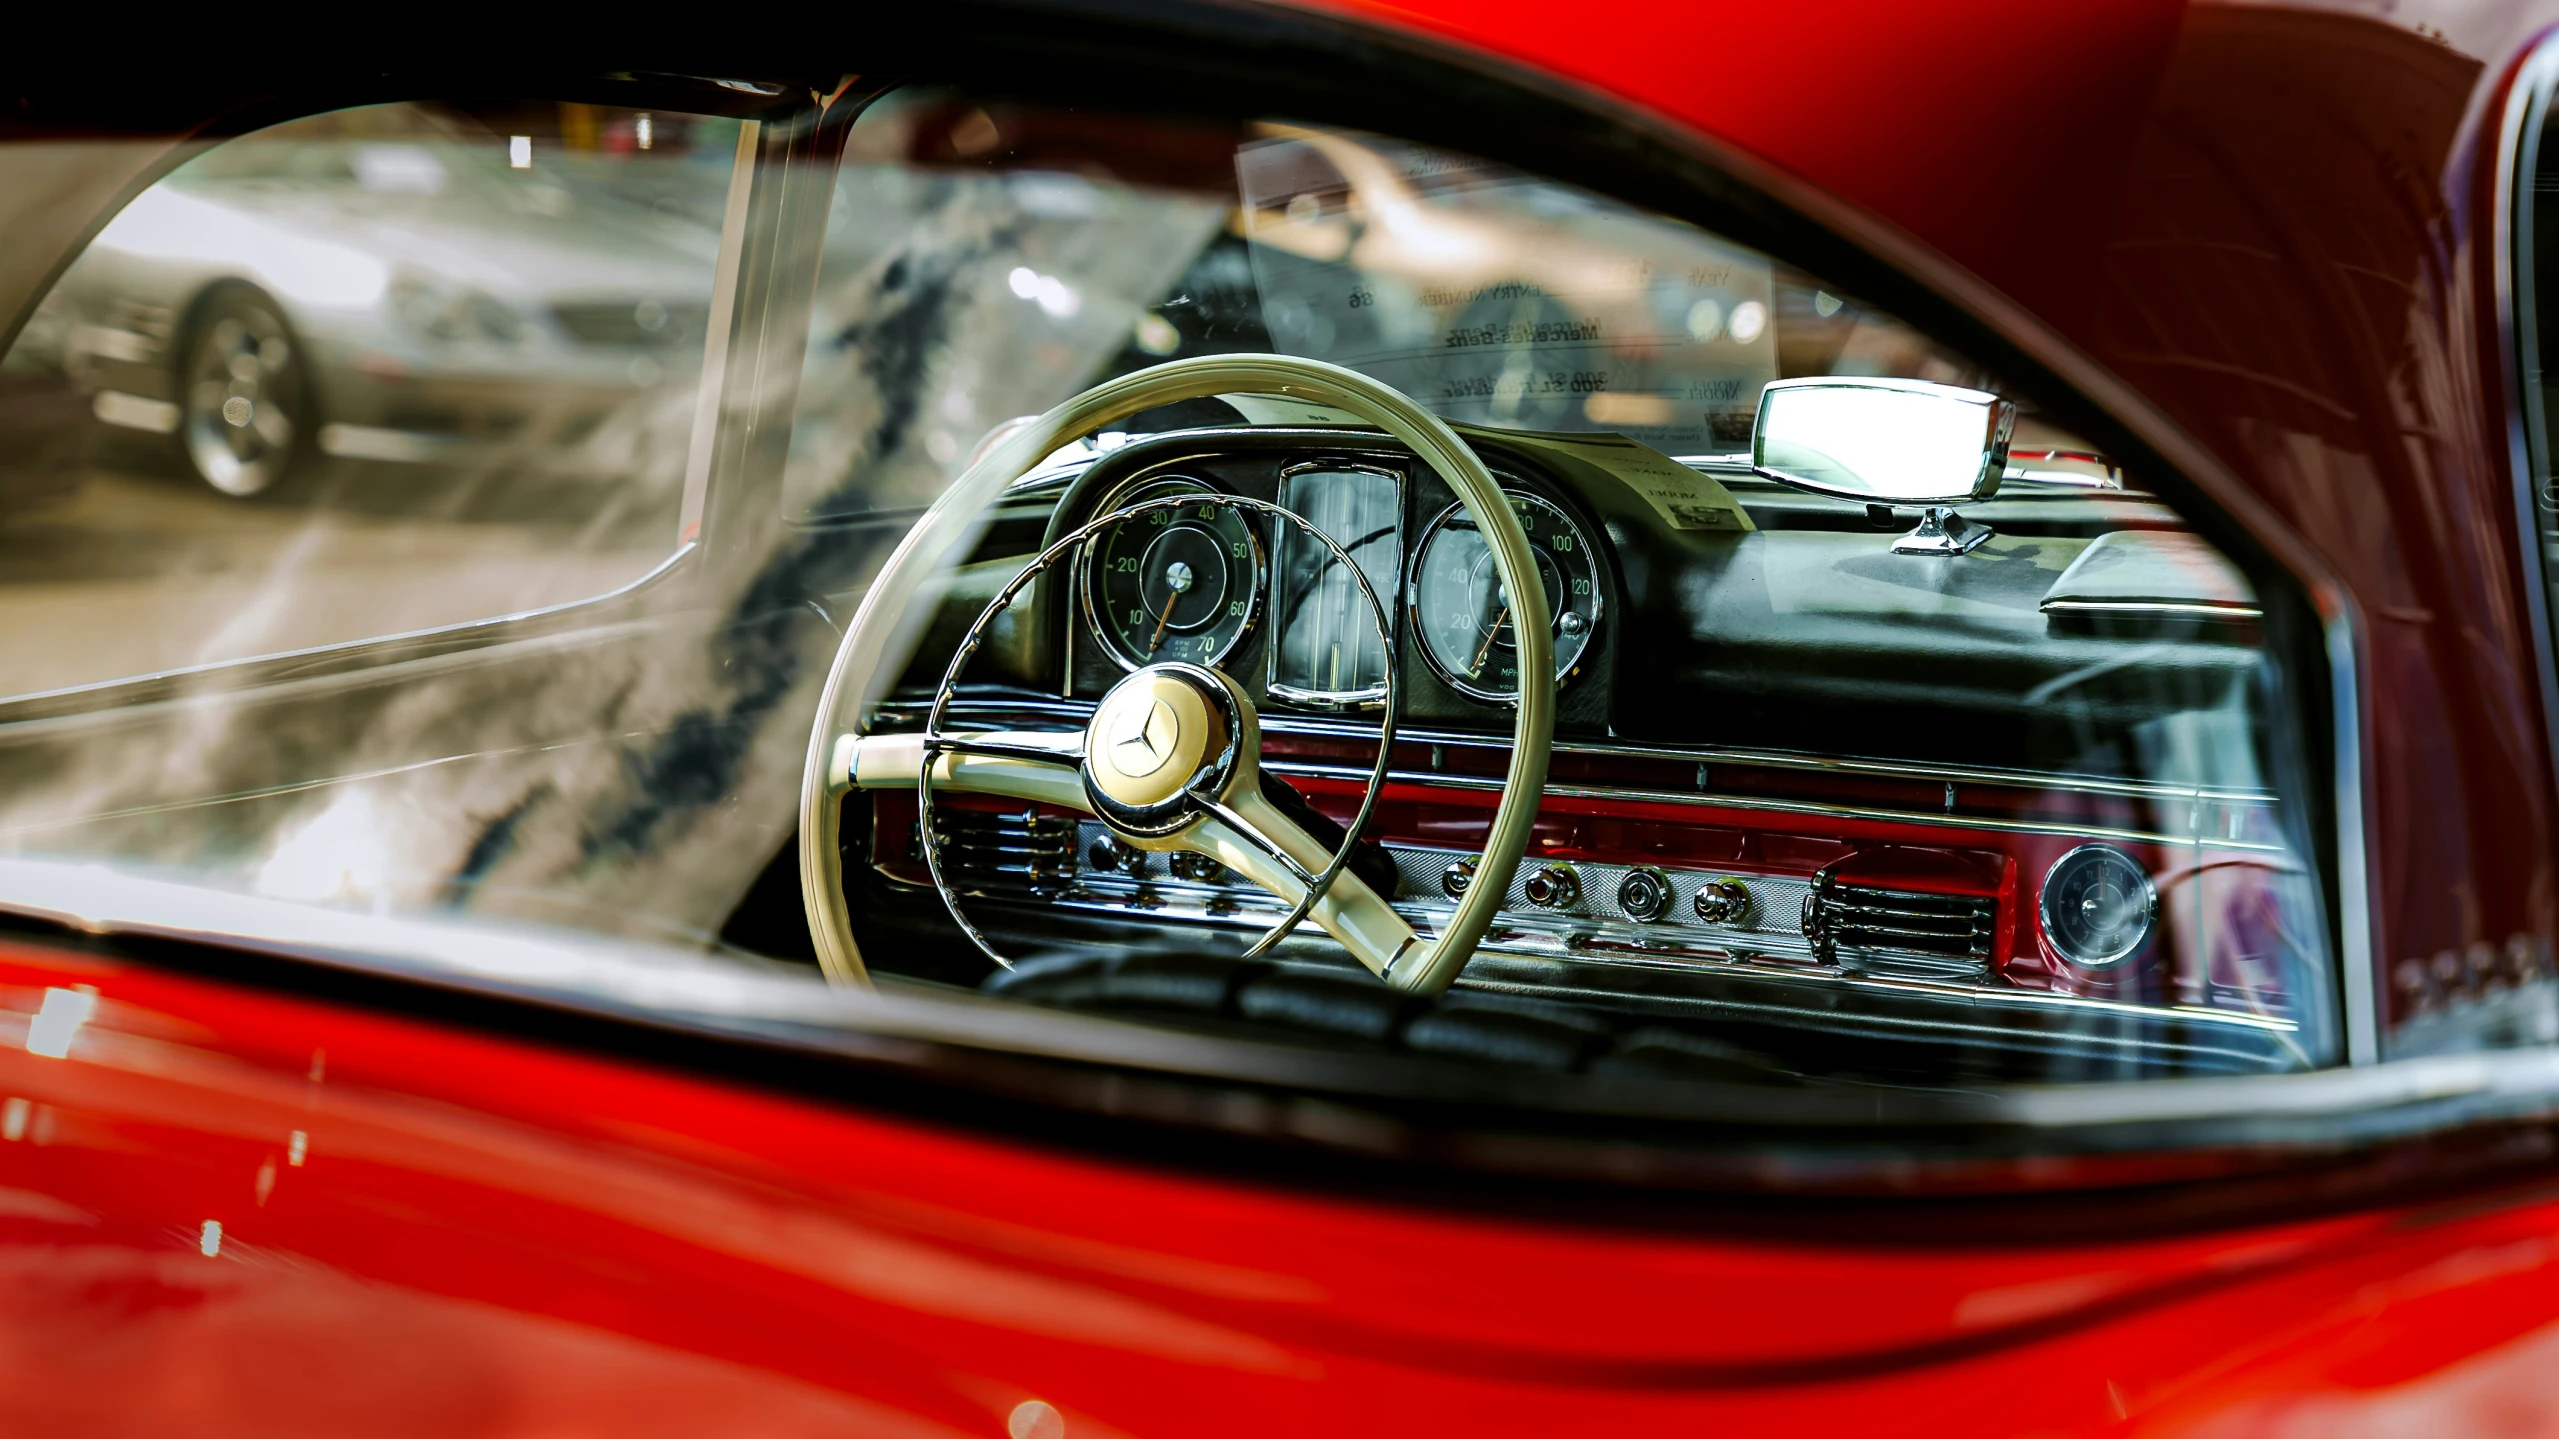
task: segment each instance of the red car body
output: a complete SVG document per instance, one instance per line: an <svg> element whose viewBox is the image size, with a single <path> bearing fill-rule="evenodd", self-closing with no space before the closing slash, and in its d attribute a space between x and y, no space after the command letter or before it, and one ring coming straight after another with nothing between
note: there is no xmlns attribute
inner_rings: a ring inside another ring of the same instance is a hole
<svg viewBox="0 0 2559 1439"><path fill-rule="evenodd" d="M2087 1198L1609 1199L1579 1189L1348 1177L1336 1162L1185 1140L936 1109L883 1079L812 1085L796 1059L483 997L433 997L260 961L192 973L169 952L19 937L0 962L0 1414L9 1433L976 1435L1754 1433L2507 1434L2559 1430L2559 1206L2538 1109L2435 1137L2261 1165L2219 1158L2209 1199L2158 1167ZM2513 377L2497 265L2504 106L2545 15L2448 11L2445 28L2349 6L1831 4L1349 7L1352 24L1450 41L1504 67L1656 113L1997 322L2066 376L2098 376L2192 442L2223 503L2260 512L2363 635L2364 820L2376 966L2514 933L2559 933L2554 774L2514 525ZM46 991L89 986L99 1001L61 1059L22 1042ZM1117 1108L1139 1126L1163 1096L1133 1082Z"/></svg>

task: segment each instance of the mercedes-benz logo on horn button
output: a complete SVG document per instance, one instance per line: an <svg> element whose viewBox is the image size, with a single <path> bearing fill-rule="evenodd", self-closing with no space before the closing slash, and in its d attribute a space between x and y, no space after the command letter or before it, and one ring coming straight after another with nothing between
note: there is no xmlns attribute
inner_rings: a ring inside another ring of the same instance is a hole
<svg viewBox="0 0 2559 1439"><path fill-rule="evenodd" d="M1110 756L1113 767L1124 775L1134 779L1155 773L1171 758L1180 737L1180 723L1172 708L1162 698L1149 696L1142 704L1126 705L1123 718L1111 739Z"/></svg>

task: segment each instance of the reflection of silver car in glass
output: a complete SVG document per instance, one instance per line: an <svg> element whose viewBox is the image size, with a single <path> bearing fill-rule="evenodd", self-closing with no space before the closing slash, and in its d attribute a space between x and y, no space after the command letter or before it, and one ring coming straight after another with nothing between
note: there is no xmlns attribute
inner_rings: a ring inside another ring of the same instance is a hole
<svg viewBox="0 0 2559 1439"><path fill-rule="evenodd" d="M296 136L290 128L218 148L148 189L109 224L48 301L66 367L106 424L175 436L193 473L219 490L243 497L273 490L315 456L470 467L558 467L619 413L640 411L672 384L688 389L700 362L717 241L718 192L674 155L530 165L530 142L511 154L503 138ZM644 170L652 185L634 185L614 170Z"/></svg>

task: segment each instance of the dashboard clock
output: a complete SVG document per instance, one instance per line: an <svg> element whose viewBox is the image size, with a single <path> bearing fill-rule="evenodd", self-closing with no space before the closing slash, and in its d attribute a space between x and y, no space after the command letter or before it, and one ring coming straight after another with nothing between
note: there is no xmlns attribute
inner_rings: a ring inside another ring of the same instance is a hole
<svg viewBox="0 0 2559 1439"><path fill-rule="evenodd" d="M1085 547L1082 589L1089 627L1118 664L1127 669L1173 660L1206 666L1224 661L1253 625L1259 607L1263 554L1257 526L1238 508L1205 500L1199 504L1157 509L1105 526ZM1187 478L1163 478L1142 483L1112 498L1105 510L1186 494L1215 495L1208 486Z"/></svg>
<svg viewBox="0 0 2559 1439"><path fill-rule="evenodd" d="M1442 680L1465 695L1499 704L1515 701L1520 679L1510 598L1495 572L1491 550L1462 506L1451 506L1425 528L1414 562L1407 595L1413 626L1425 658ZM1558 685L1570 679L1580 665L1600 621L1602 598L1597 562L1586 534L1559 506L1534 495L1508 489L1504 493L1530 544L1547 601Z"/></svg>
<svg viewBox="0 0 2559 1439"><path fill-rule="evenodd" d="M2130 854L2110 844L2092 843L2077 847L2053 863L2042 884L2039 912L2047 940L2062 957L2082 967L2099 968L2116 964L2134 953L2149 936L2156 907L2156 889L2148 873Z"/></svg>

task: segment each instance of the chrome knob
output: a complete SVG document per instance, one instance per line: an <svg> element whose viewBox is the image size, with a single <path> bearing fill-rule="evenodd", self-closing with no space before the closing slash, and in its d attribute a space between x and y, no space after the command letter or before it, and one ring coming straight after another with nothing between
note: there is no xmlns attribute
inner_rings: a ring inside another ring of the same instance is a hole
<svg viewBox="0 0 2559 1439"><path fill-rule="evenodd" d="M1616 897L1619 908L1628 918L1647 923L1658 920L1668 911L1672 898L1672 888L1668 877L1659 869L1637 868L1625 875L1618 886Z"/></svg>
<svg viewBox="0 0 2559 1439"><path fill-rule="evenodd" d="M1174 876L1183 880L1201 883L1223 883L1227 877L1227 868L1215 859L1189 851L1177 851L1170 856L1169 867Z"/></svg>
<svg viewBox="0 0 2559 1439"><path fill-rule="evenodd" d="M1440 886L1444 894L1453 899L1461 898L1470 887L1476 870L1476 863L1472 860L1461 860L1448 865L1440 877Z"/></svg>
<svg viewBox="0 0 2559 1439"><path fill-rule="evenodd" d="M1145 854L1115 837L1107 835L1096 840L1088 850L1087 859L1090 867L1097 871L1122 873L1135 875L1143 869Z"/></svg>
<svg viewBox="0 0 2559 1439"><path fill-rule="evenodd" d="M1567 866L1551 864L1541 867L1528 876L1523 885L1524 892L1532 904L1547 908L1563 908L1577 903L1582 895L1575 873Z"/></svg>
<svg viewBox="0 0 2559 1439"><path fill-rule="evenodd" d="M1699 919L1716 924L1741 924L1749 914L1752 898L1749 889L1739 881L1731 879L1718 879L1702 884L1694 899L1694 909Z"/></svg>

